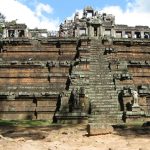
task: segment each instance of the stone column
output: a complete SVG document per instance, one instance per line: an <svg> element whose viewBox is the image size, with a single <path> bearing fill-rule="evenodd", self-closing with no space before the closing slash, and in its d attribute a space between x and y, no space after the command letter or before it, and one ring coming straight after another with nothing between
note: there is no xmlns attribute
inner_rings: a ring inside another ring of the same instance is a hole
<svg viewBox="0 0 150 150"><path fill-rule="evenodd" d="M141 31L141 38L144 39L144 31Z"/></svg>
<svg viewBox="0 0 150 150"><path fill-rule="evenodd" d="M8 36L8 34L6 29L4 29L3 32L3 38L9 37Z"/></svg>
<svg viewBox="0 0 150 150"><path fill-rule="evenodd" d="M125 38L125 31L122 31L122 38Z"/></svg>
<svg viewBox="0 0 150 150"><path fill-rule="evenodd" d="M94 37L94 27L92 25L90 31L91 29L91 37Z"/></svg>
<svg viewBox="0 0 150 150"><path fill-rule="evenodd" d="M25 30L24 31L24 35L25 37L29 37L29 33L27 29Z"/></svg>
<svg viewBox="0 0 150 150"><path fill-rule="evenodd" d="M75 31L75 37L79 37L79 27L77 27L77 29Z"/></svg>
<svg viewBox="0 0 150 150"><path fill-rule="evenodd" d="M19 37L18 36L18 30L16 28L14 35L15 38Z"/></svg>
<svg viewBox="0 0 150 150"><path fill-rule="evenodd" d="M100 27L97 27L97 36L100 37Z"/></svg>
<svg viewBox="0 0 150 150"><path fill-rule="evenodd" d="M105 30L103 26L101 26L101 36L104 37L104 30Z"/></svg>
<svg viewBox="0 0 150 150"><path fill-rule="evenodd" d="M92 27L91 24L88 28L88 33L89 37L93 37Z"/></svg>
<svg viewBox="0 0 150 150"><path fill-rule="evenodd" d="M132 38L135 38L135 32L133 31L131 31L131 34Z"/></svg>
<svg viewBox="0 0 150 150"><path fill-rule="evenodd" d="M111 36L114 37L115 37L115 31L113 27L111 30Z"/></svg>
<svg viewBox="0 0 150 150"><path fill-rule="evenodd" d="M85 30L86 28L86 35L88 35L88 28L86 26Z"/></svg>

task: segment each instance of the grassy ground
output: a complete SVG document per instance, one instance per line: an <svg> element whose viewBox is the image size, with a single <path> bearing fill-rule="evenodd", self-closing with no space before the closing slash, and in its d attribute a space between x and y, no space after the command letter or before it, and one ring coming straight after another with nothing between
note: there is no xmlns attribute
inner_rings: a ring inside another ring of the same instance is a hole
<svg viewBox="0 0 150 150"><path fill-rule="evenodd" d="M52 124L52 120L0 120L0 126L16 126L27 127L42 126L42 127L49 126Z"/></svg>
<svg viewBox="0 0 150 150"><path fill-rule="evenodd" d="M28 127L37 127L35 126L39 127L43 127L56 125L60 125L60 124L54 124L53 125L52 120L0 120L0 126L13 126ZM142 127L142 126L144 122L134 122L130 123L125 123L117 125L115 126L118 127L126 128L135 127ZM65 126L65 124L61 124L62 125L60 126Z"/></svg>

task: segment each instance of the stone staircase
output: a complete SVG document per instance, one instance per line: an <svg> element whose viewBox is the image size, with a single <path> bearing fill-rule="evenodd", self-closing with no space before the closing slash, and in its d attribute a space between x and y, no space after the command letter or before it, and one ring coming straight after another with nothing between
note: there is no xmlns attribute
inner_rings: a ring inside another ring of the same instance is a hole
<svg viewBox="0 0 150 150"><path fill-rule="evenodd" d="M115 90L114 84L113 81L113 77L108 67L109 66L109 62L107 60L107 55L104 55L104 50L103 52L104 46L105 45L102 45L100 40L95 40L94 38L91 42L91 53L90 72L90 90L88 94L90 99L91 105L91 114L89 118L89 124L97 123L101 125L102 123L103 125L106 124L113 125L117 123L121 119L119 116L118 110L119 110L118 102L118 98L117 93Z"/></svg>

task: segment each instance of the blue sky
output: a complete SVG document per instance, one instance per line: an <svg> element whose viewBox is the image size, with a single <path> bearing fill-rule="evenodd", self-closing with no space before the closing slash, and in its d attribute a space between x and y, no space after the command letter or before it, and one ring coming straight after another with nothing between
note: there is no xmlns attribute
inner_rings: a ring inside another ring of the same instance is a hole
<svg viewBox="0 0 150 150"><path fill-rule="evenodd" d="M86 6L92 6L94 9L114 15L116 19L116 24L126 24L131 26L140 25L145 25L150 26L150 0L0 0L0 12L4 14L6 16L6 20L9 21L17 19L18 24L19 23L23 23L27 24L29 28L36 28L34 27L42 28L46 28L49 30L57 30L61 22L62 22L67 18L73 16L73 14L77 11L82 12L81 10Z"/></svg>
<svg viewBox="0 0 150 150"><path fill-rule="evenodd" d="M35 9L35 4L40 2L46 4L48 4L54 9L52 14L49 14L50 17L57 18L59 18L61 22L62 21L75 12L75 10L80 10L84 8L86 6L91 6L96 9L103 8L109 6L120 6L124 10L127 4L127 0L18 0L26 5L32 9ZM48 15L48 14L45 13L45 15Z"/></svg>

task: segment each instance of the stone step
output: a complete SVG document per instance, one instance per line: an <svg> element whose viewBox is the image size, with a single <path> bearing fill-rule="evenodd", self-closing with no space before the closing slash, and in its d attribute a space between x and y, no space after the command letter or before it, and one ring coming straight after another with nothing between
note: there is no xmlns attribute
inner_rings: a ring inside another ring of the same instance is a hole
<svg viewBox="0 0 150 150"><path fill-rule="evenodd" d="M110 83L108 84L98 84L97 88L98 87L99 88L112 88L113 90L114 86L114 83L112 81L110 85ZM92 84L93 83L89 84L92 85ZM91 80L90 79L90 81L91 81ZM95 88L96 90L96 87Z"/></svg>
<svg viewBox="0 0 150 150"><path fill-rule="evenodd" d="M114 85L114 81L113 83L112 79L99 79L95 80L97 79L93 80L95 79L92 80L90 79L88 80L92 82L91 85L94 84L101 85ZM101 86L100 85L100 87L101 87ZM108 86L108 87L109 87L110 86Z"/></svg>
<svg viewBox="0 0 150 150"><path fill-rule="evenodd" d="M105 102L110 101L114 101L118 100L118 96L116 95L109 95L107 94L103 95L105 94L101 95L97 94L99 95L94 94L96 95L89 93L88 92L88 96L91 98L96 98L93 100L91 100L91 102L96 101L102 101L100 102L107 101Z"/></svg>
<svg viewBox="0 0 150 150"><path fill-rule="evenodd" d="M97 93L101 95L101 93L102 95L104 91L106 95L107 92L107 94L111 93L112 94L117 94L117 92L113 89L114 88L108 85L106 88L102 86L99 85L101 84L94 86L90 86L91 90L94 90L95 93L99 92ZM92 85L94 84L89 84Z"/></svg>
<svg viewBox="0 0 150 150"><path fill-rule="evenodd" d="M90 77L95 77L95 75L98 75L96 76L103 77L111 77L112 79L113 75L110 71L106 72L107 71L103 72L99 72L99 74L96 73L96 74L95 74L95 73L91 75Z"/></svg>
<svg viewBox="0 0 150 150"><path fill-rule="evenodd" d="M107 76L107 73L105 78L104 74L98 75L100 76L94 76L92 73L90 77L89 75L89 79L95 81L96 80L100 82L100 81L104 81L111 80L113 82L114 82L113 78L109 76ZM98 72L97 74L99 74Z"/></svg>
<svg viewBox="0 0 150 150"><path fill-rule="evenodd" d="M96 75L92 74L92 75L88 77L92 80L93 79L94 80L99 79L104 80L108 79L113 81L113 77L109 74L100 73Z"/></svg>
<svg viewBox="0 0 150 150"><path fill-rule="evenodd" d="M97 115L109 114L110 111L115 112L118 110L116 109L117 110L113 109L105 110L100 110L92 109L91 114L96 115Z"/></svg>
<svg viewBox="0 0 150 150"><path fill-rule="evenodd" d="M92 66L96 65L94 66L100 66L107 65L108 68L109 64L107 61L108 60L104 60L100 62L101 61L99 61L95 58L94 57L92 61L90 58L90 65Z"/></svg>
<svg viewBox="0 0 150 150"><path fill-rule="evenodd" d="M107 118L106 119L108 118L117 119L119 118L119 115L116 113L117 114L107 114L97 115L93 115L89 116L89 120L95 120L98 119L96 120L103 119Z"/></svg>
<svg viewBox="0 0 150 150"><path fill-rule="evenodd" d="M100 80L100 82L113 82L113 81L112 77L108 77L110 76L106 77L97 77L96 79ZM95 79L94 80L95 82Z"/></svg>
<svg viewBox="0 0 150 150"><path fill-rule="evenodd" d="M103 95L96 95L89 93L88 92L88 96L90 96L90 98L95 97L95 100L91 100L91 102L96 101L102 101L100 102L104 101L108 102L106 101L111 101L116 100L114 101L118 100L118 96L116 95L107 95L109 94Z"/></svg>
<svg viewBox="0 0 150 150"><path fill-rule="evenodd" d="M99 72L102 72L106 70L101 70L101 68L109 70L110 73L109 64L105 63L102 64L100 61L98 64L94 64L98 62L96 62L90 64L90 69L100 69Z"/></svg>
<svg viewBox="0 0 150 150"><path fill-rule="evenodd" d="M107 113L106 115L106 113L102 114L98 114L94 115L93 114L89 115L89 119L97 119L110 118L117 118L115 119L120 118L120 114L116 112L117 113L111 114Z"/></svg>
<svg viewBox="0 0 150 150"><path fill-rule="evenodd" d="M101 87L105 85L105 86L110 87L108 86L113 85L114 87L114 83L112 82L105 83L107 82L103 83L102 83L98 81L92 81L94 80L91 81L90 79L90 83L91 87L93 84L94 86Z"/></svg>
<svg viewBox="0 0 150 150"><path fill-rule="evenodd" d="M93 122L98 123L117 123L119 119L114 117L114 118L109 117L111 118L102 118L98 117L100 118L94 118L88 119L89 124L90 123L95 123Z"/></svg>
<svg viewBox="0 0 150 150"><path fill-rule="evenodd" d="M98 72L103 73L102 70L106 72L109 73L110 72L110 68L109 70L108 66L93 66L91 67L90 68L90 72L92 70ZM104 69L105 70L103 70L103 69Z"/></svg>
<svg viewBox="0 0 150 150"><path fill-rule="evenodd" d="M96 46L91 46L90 51L92 53L96 51L97 52L99 52L99 48Z"/></svg>
<svg viewBox="0 0 150 150"><path fill-rule="evenodd" d="M106 62L99 62L95 61L90 63L90 67L104 67L104 65L107 69L109 64Z"/></svg>
<svg viewBox="0 0 150 150"><path fill-rule="evenodd" d="M103 105L104 103L105 106L112 105L118 105L118 100L116 99L105 100L99 99L100 100L95 100L91 101L91 105L95 105L95 106L99 105Z"/></svg>
<svg viewBox="0 0 150 150"><path fill-rule="evenodd" d="M120 117L118 116L122 117L122 112L120 113L121 112L117 109L114 111L108 111L102 112L104 111L100 112L96 112L94 115L94 112L91 112L90 117L99 116L109 115L116 116Z"/></svg>
<svg viewBox="0 0 150 150"><path fill-rule="evenodd" d="M108 60L108 58L104 55L102 54L104 53L91 53L90 55L90 59L94 58L98 58L97 61L98 59L101 63L103 60Z"/></svg>
<svg viewBox="0 0 150 150"><path fill-rule="evenodd" d="M116 109L115 107L109 108L100 108L96 107L98 108L92 107L91 112L92 112L96 113L95 112L99 113L100 112L105 114L106 113L110 113L108 112L112 111L114 112L118 110L118 106Z"/></svg>
<svg viewBox="0 0 150 150"><path fill-rule="evenodd" d="M115 93L106 93L98 92L100 93L95 92L97 93L88 93L88 96L92 98L93 97L94 99L94 97L98 99L103 98L108 99L106 98L110 98L110 96L113 97L113 96L117 97L117 94Z"/></svg>
<svg viewBox="0 0 150 150"><path fill-rule="evenodd" d="M95 102L91 102L91 106L98 107L100 105L105 106L109 106L107 105L111 106L115 106L119 104L115 101L103 101L101 102L97 101L93 101Z"/></svg>
<svg viewBox="0 0 150 150"><path fill-rule="evenodd" d="M118 98L116 100L117 95L107 95L109 96L102 94L104 95L101 95L97 94L99 95L95 94L88 93L88 95L92 101L94 98L94 101L104 101L117 100Z"/></svg>
<svg viewBox="0 0 150 150"><path fill-rule="evenodd" d="M91 100L91 102L99 102L99 101L103 102L114 101L118 100L118 96L116 94L115 96L109 95L105 95L101 96L96 96L94 100ZM87 95L91 97L90 98L94 97L94 95L90 94Z"/></svg>
<svg viewBox="0 0 150 150"><path fill-rule="evenodd" d="M95 77L100 78L100 77L105 79L110 78L111 80L113 75L109 72L103 71L105 72L99 72L97 75L96 73L91 75L90 77Z"/></svg>
<svg viewBox="0 0 150 150"><path fill-rule="evenodd" d="M109 98L113 98L115 96L116 97L119 95L115 93L108 93L105 91L97 91L93 89L95 91L91 92L88 92L89 96L96 96L96 98L106 98L104 99ZM92 89L91 88L91 90L92 90Z"/></svg>
<svg viewBox="0 0 150 150"><path fill-rule="evenodd" d="M88 95L92 100L93 98L95 99L90 102L95 101L102 101L100 102L105 101L110 101L111 99L111 101L115 100L119 100L118 99L117 95L111 95L105 94L107 95L102 94L104 95L101 95L97 94L99 95L88 93Z"/></svg>
<svg viewBox="0 0 150 150"><path fill-rule="evenodd" d="M92 108L92 110L95 109L102 111L104 110L108 111L106 110L114 110L115 108L119 109L118 108L117 104L109 104L109 103L105 105L104 106L102 102L102 105L100 102L99 105L95 105L91 104Z"/></svg>
<svg viewBox="0 0 150 150"><path fill-rule="evenodd" d="M107 88L107 89L99 87L94 87L96 88L90 88L95 91L93 93L89 93L92 94L105 93L108 93L108 91L115 91L111 88ZM110 96L112 96L111 94ZM106 95L107 94L105 94L105 95ZM116 95L117 95L117 94L116 93Z"/></svg>
<svg viewBox="0 0 150 150"><path fill-rule="evenodd" d="M117 102L118 100L118 98L114 97L115 98L111 97L112 98L108 97L103 97L105 96L101 97L99 96L98 98L96 94L95 97L93 94L93 96L89 94L87 95L89 96L91 100L91 104L93 102L98 103L99 102L104 103L102 102L107 103L108 101L108 103L112 101Z"/></svg>
<svg viewBox="0 0 150 150"><path fill-rule="evenodd" d="M118 110L118 107L113 106L109 107L106 107L102 106L104 107L101 106L97 107L99 106L95 107L97 106L92 106L91 112L106 112L110 113L107 111L114 111ZM100 103L100 105L101 105L101 104Z"/></svg>
<svg viewBox="0 0 150 150"><path fill-rule="evenodd" d="M96 91L97 90L93 90L96 88L92 88L90 89L94 91L93 92L89 92L89 94L93 94L98 93L95 95L99 96L103 96L110 95L108 96L117 95L116 91L102 90L104 89L100 90L100 89Z"/></svg>
<svg viewBox="0 0 150 150"><path fill-rule="evenodd" d="M109 124L107 123L111 124L115 124L118 123L118 119L116 118L105 118L107 119L103 118L98 118L96 119L89 119L88 122L91 123L100 123L103 124L101 123Z"/></svg>
<svg viewBox="0 0 150 150"><path fill-rule="evenodd" d="M105 114L109 114L110 112L110 111L91 111L91 115L103 116ZM115 110L111 111L112 112L114 112L113 116L115 116L116 115L117 117L116 112L117 114L118 110Z"/></svg>
<svg viewBox="0 0 150 150"><path fill-rule="evenodd" d="M108 72L109 71L110 73L110 70L107 64L102 65L96 64L98 65L94 64L90 64L90 70L93 69L91 70L98 69L99 69L99 72L107 71ZM102 69L106 69L107 70L102 70Z"/></svg>
<svg viewBox="0 0 150 150"><path fill-rule="evenodd" d="M98 91L97 93L95 90L95 93L91 93L89 92L88 94L91 98L94 97L98 100L100 100L104 99L104 100L116 98L118 95L115 93L108 93L104 91L103 93L102 91L100 92Z"/></svg>
<svg viewBox="0 0 150 150"><path fill-rule="evenodd" d="M91 104L92 108L92 110L95 109L99 110L103 110L106 109L106 110L110 108L116 109L117 108L118 110L118 106L119 107L117 103L113 102L115 103L96 103L92 104L94 103Z"/></svg>
<svg viewBox="0 0 150 150"><path fill-rule="evenodd" d="M90 72L94 74L100 74L105 75L110 74L110 70L108 68L104 68L104 72L101 72L99 68L93 69L95 68L90 68Z"/></svg>

